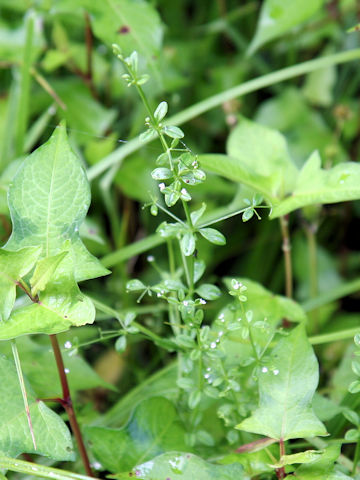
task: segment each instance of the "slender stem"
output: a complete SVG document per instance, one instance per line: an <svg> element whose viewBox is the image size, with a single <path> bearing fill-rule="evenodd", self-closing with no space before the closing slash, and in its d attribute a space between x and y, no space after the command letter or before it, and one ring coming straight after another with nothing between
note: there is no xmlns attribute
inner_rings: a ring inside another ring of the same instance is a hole
<svg viewBox="0 0 360 480"><path fill-rule="evenodd" d="M166 124L176 125L180 125L212 109L221 105L225 102L280 82L324 68L334 65L351 61L360 57L360 49L353 49L308 61L270 73L243 83L210 97L195 104L168 118ZM118 164L127 156L141 148L145 144L137 137L120 147L95 165L88 169L88 177L91 181L112 166Z"/></svg>
<svg viewBox="0 0 360 480"><path fill-rule="evenodd" d="M169 304L169 316L172 329L175 335L177 335L180 333L180 329L178 325L180 325L181 321L178 308L175 305ZM173 244L172 240L168 238L167 243L168 257L169 263L169 267L170 273L172 278L174 278L175 272L175 260ZM171 296L175 297L175 293L172 293Z"/></svg>
<svg viewBox="0 0 360 480"><path fill-rule="evenodd" d="M309 337L309 340L312 345L317 345L325 343L330 343L336 341L342 340L349 339L353 337L357 334L360 333L360 329L359 327L355 327L355 328L343 330L336 332L328 333Z"/></svg>
<svg viewBox="0 0 360 480"><path fill-rule="evenodd" d="M194 257L192 254L191 256L187 258L189 259L188 265L189 271L189 296L192 296L194 292ZM183 199L182 203L186 217L188 226L192 232L194 228L192 222L188 205Z"/></svg>
<svg viewBox="0 0 360 480"><path fill-rule="evenodd" d="M317 249L317 244L316 237L317 225L313 224L310 225L305 222L304 227L307 238L308 245L309 263L309 272L310 276L309 280L310 290L310 298L312 299L317 297L318 293L318 272ZM318 329L318 311L314 309L311 313L311 318L313 325L313 329L316 333Z"/></svg>
<svg viewBox="0 0 360 480"><path fill-rule="evenodd" d="M34 16L30 14L26 23L26 31L25 46L23 52L23 61L21 65L20 92L17 120L16 143L16 155L19 156L24 153L25 136L28 124L29 116L29 101L31 84L30 69L33 57L32 52L32 48L34 32Z"/></svg>
<svg viewBox="0 0 360 480"><path fill-rule="evenodd" d="M175 215L160 204L157 202L156 201L156 206L161 210L172 218L176 221L180 223L185 226L185 223Z"/></svg>
<svg viewBox="0 0 360 480"><path fill-rule="evenodd" d="M360 439L358 439L356 446L353 463L353 468L352 473L353 477L356 473L357 471L357 466L359 461L360 455Z"/></svg>
<svg viewBox="0 0 360 480"><path fill-rule="evenodd" d="M293 283L292 270L291 251L291 247L289 231L288 224L288 215L280 217L280 222L282 237L282 249L284 253L285 271L285 287L286 295L289 299L293 297Z"/></svg>
<svg viewBox="0 0 360 480"><path fill-rule="evenodd" d="M11 340L12 351L16 368L19 381L23 399L26 414L28 422L30 432L33 444L35 450L37 450L36 440L35 437L31 417L28 401L26 389L23 375L20 360L16 343L14 339Z"/></svg>
<svg viewBox="0 0 360 480"><path fill-rule="evenodd" d="M56 335L50 335L50 338L62 387L63 405L67 413L71 427L76 439L84 467L87 475L94 477L91 469L89 460L85 446L73 406L69 387L65 371L64 363L58 341Z"/></svg>
<svg viewBox="0 0 360 480"><path fill-rule="evenodd" d="M0 469L8 470L18 472L24 474L28 476L34 476L42 478L47 478L51 480L91 480L90 477L68 471L45 466L40 464L36 464L35 466L33 462L24 461L17 458L11 458L0 455Z"/></svg>

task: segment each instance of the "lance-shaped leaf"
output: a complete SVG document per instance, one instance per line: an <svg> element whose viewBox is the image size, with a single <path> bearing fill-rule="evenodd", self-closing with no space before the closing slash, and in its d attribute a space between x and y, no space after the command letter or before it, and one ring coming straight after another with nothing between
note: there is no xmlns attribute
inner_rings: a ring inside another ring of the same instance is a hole
<svg viewBox="0 0 360 480"><path fill-rule="evenodd" d="M294 190L290 196L274 206L271 216L273 218L284 215L292 211L305 206L319 203L324 204L360 199L360 164L353 162L347 162L341 163L328 170L321 169L321 161L319 153L316 150L309 158L303 167L298 177Z"/></svg>
<svg viewBox="0 0 360 480"><path fill-rule="evenodd" d="M291 192L296 180L297 170L289 155L285 138L277 131L246 119L242 118L237 126L231 133L228 139L227 146L228 156L222 155L204 155L199 157L202 167L237 182L243 183L260 193L268 200L273 201L281 198L287 193Z"/></svg>
<svg viewBox="0 0 360 480"><path fill-rule="evenodd" d="M245 473L241 464L235 463L228 465L220 465L212 464L196 456L189 453L183 453L174 452L161 455L147 462L137 466L130 472L122 473L113 476L120 480L124 480L133 476L137 479L142 480L168 479L185 480L193 479L200 480L242 480L249 477Z"/></svg>
<svg viewBox="0 0 360 480"><path fill-rule="evenodd" d="M9 252L3 249L0 249L0 322L6 320L9 316L14 305L16 294L16 283L31 270L40 254L41 249L37 247L28 247L15 252Z"/></svg>
<svg viewBox="0 0 360 480"><path fill-rule="evenodd" d="M65 242L69 243L69 252L73 262L75 280L80 281L104 275L109 273L94 256L87 251L79 236L79 228L84 220L90 204L90 190L85 171L80 162L69 147L65 126L61 126L56 129L49 141L39 148L26 159L15 176L9 188L8 201L13 227L11 236L4 249L14 251L25 247L37 245L42 247L41 258L50 257L61 253Z"/></svg>
<svg viewBox="0 0 360 480"><path fill-rule="evenodd" d="M91 449L96 458L110 471L115 472L128 470L166 451L181 450L186 451L187 447L185 443L185 430L180 422L174 405L168 399L157 397L153 397L141 403L135 409L132 417L124 428L119 429L98 427L87 427L85 433L90 442Z"/></svg>
<svg viewBox="0 0 360 480"><path fill-rule="evenodd" d="M275 347L271 355L270 363L272 368L263 368L259 375L259 406L249 418L240 423L237 427L242 430L267 436L279 440L285 440L327 434L325 427L315 415L311 406L311 402L317 386L319 377L317 360L306 336L304 325L298 325L288 336L281 339Z"/></svg>
<svg viewBox="0 0 360 480"><path fill-rule="evenodd" d="M93 322L95 318L95 308L90 299L83 295L73 277L72 273L67 273L71 268L71 258L62 260L61 266L56 273L48 283L45 290L39 294L39 301L27 306L14 310L8 320L0 323L0 340L5 340L15 338L22 335L39 333L54 334L67 330L72 326L79 326Z"/></svg>
<svg viewBox="0 0 360 480"><path fill-rule="evenodd" d="M65 424L60 417L47 407L44 403L37 400L29 384L25 381L37 450L35 450L29 428L18 378L14 364L4 356L0 355L0 450L2 454L15 457L22 453L34 453L48 456L55 460L74 460L74 453L70 434Z"/></svg>

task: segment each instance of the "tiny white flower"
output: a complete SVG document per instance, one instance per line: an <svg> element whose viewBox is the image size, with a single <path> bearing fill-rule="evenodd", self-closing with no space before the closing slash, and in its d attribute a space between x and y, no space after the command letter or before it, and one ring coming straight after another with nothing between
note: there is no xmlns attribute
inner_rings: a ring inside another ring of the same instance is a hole
<svg viewBox="0 0 360 480"><path fill-rule="evenodd" d="M161 192L162 191L166 188L165 183L164 184L163 182L159 184L159 188Z"/></svg>

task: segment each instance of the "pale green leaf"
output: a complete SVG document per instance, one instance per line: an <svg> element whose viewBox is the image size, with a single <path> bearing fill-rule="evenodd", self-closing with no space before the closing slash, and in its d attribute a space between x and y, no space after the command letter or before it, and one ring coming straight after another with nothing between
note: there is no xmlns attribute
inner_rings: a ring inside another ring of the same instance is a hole
<svg viewBox="0 0 360 480"><path fill-rule="evenodd" d="M75 280L79 281L100 276L109 273L86 249L79 236L79 228L85 217L90 204L90 189L86 174L78 158L73 154L67 141L66 130L64 126L57 127L49 141L32 153L24 162L15 176L9 189L9 205L13 227L13 231L9 240L4 248L14 251L24 247L37 245L42 247L42 258L58 255L63 250L64 242L69 241L69 252L73 261Z"/></svg>
<svg viewBox="0 0 360 480"><path fill-rule="evenodd" d="M136 479L143 480L167 479L186 480L192 479L201 480L241 480L247 478L244 474L243 468L240 464L236 463L228 465L220 465L212 464L196 456L189 453L183 453L174 452L161 455L141 465L137 465L130 473L117 474L115 478L122 480L128 479L131 476L135 476Z"/></svg>
<svg viewBox="0 0 360 480"><path fill-rule="evenodd" d="M277 368L277 374L267 369L259 374L259 406L250 417L241 422L237 427L242 430L267 436L278 440L283 439L300 438L327 434L325 427L314 414L311 406L311 402L318 383L319 374L317 361L307 337L303 325L299 325L290 334L279 341L272 352L270 360L271 365Z"/></svg>
<svg viewBox="0 0 360 480"><path fill-rule="evenodd" d="M158 397L153 397L142 402L136 407L132 416L127 425L120 429L100 427L87 427L85 433L90 442L92 452L102 465L112 472L117 472L131 469L135 466L149 460L155 456L170 450L186 450L185 437L185 431L180 421L174 405L168 400Z"/></svg>
<svg viewBox="0 0 360 480"><path fill-rule="evenodd" d="M301 464L307 464L316 461L323 452L318 450L306 450L308 451L300 452L295 454L285 455L281 457L280 461L272 465L274 468L278 468L282 467L286 465Z"/></svg>
<svg viewBox="0 0 360 480"><path fill-rule="evenodd" d="M14 252L10 252L0 248L0 322L8 319L15 302L16 294L16 283L31 270L40 254L41 249L37 247L28 247Z"/></svg>
<svg viewBox="0 0 360 480"><path fill-rule="evenodd" d="M308 205L334 203L352 200L360 199L360 164L353 162L344 162L339 164L328 170L322 169L320 156L316 150L306 162L298 176L294 190L290 196L274 206L271 214L271 218L275 218L286 214L297 209Z"/></svg>
<svg viewBox="0 0 360 480"><path fill-rule="evenodd" d="M67 254L67 252L63 252L59 254L51 257L45 258L39 261L36 266L35 270L30 280L31 290L31 295L36 296L38 292L44 290L47 284L55 272L58 266Z"/></svg>
<svg viewBox="0 0 360 480"><path fill-rule="evenodd" d="M226 244L226 239L222 233L215 229L207 227L199 229L199 232L205 239L214 244L219 245L221 246Z"/></svg>
<svg viewBox="0 0 360 480"><path fill-rule="evenodd" d="M227 147L228 156L222 155L203 155L199 157L202 167L236 182L243 183L261 194L269 201L274 201L292 191L297 175L297 169L290 159L285 138L277 131L243 118L233 130L228 138Z"/></svg>
<svg viewBox="0 0 360 480"><path fill-rule="evenodd" d="M82 294L72 275L71 258L67 255L58 267L56 273L48 283L44 291L40 292L38 301L32 303L14 310L8 319L0 324L0 340L5 340L28 334L34 334L38 333L53 334L68 330L72 326L80 326L86 324L93 323L95 319L95 308L92 302L89 298Z"/></svg>
<svg viewBox="0 0 360 480"><path fill-rule="evenodd" d="M249 53L253 53L261 46L269 41L279 37L294 27L307 20L317 12L325 1L323 0L293 0L289 1L277 0L265 0L262 5L255 36L253 39L249 48Z"/></svg>
<svg viewBox="0 0 360 480"><path fill-rule="evenodd" d="M295 470L296 476L296 480L340 480L350 478L346 476L339 473L339 477L334 471L335 461L339 458L341 445L332 445L325 449L324 453L320 456L313 462L309 464L304 464Z"/></svg>
<svg viewBox="0 0 360 480"><path fill-rule="evenodd" d="M32 440L25 411L18 378L14 364L5 357L0 354L0 452L5 455L15 457L22 453L34 453L48 456L56 460L74 460L74 453L70 434L65 424L58 415L51 410L42 402L38 401L27 381L26 386L33 429L37 447L35 451Z"/></svg>

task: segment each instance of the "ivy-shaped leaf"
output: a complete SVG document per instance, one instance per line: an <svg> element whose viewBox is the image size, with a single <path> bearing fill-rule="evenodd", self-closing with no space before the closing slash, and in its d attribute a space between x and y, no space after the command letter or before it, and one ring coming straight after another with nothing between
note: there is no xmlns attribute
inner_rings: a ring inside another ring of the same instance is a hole
<svg viewBox="0 0 360 480"><path fill-rule="evenodd" d="M174 405L168 399L157 397L152 397L138 405L127 425L119 429L99 427L88 427L85 431L86 435L90 442L91 449L94 455L104 467L113 472L129 470L135 466L149 460L155 456L167 451L180 450L188 450L185 441L185 431L180 421Z"/></svg>
<svg viewBox="0 0 360 480"><path fill-rule="evenodd" d="M284 215L292 211L305 206L319 203L323 204L339 202L360 199L360 164L353 162L344 162L339 164L328 170L321 169L321 159L319 154L316 150L309 158L303 167L298 176L295 187L290 196L275 206L272 211L271 217L274 218Z"/></svg>
<svg viewBox="0 0 360 480"><path fill-rule="evenodd" d="M307 436L326 435L326 429L314 413L311 406L311 402L317 386L319 377L317 360L306 335L304 326L301 324L292 331L288 336L281 339L275 347L271 355L270 364L277 369L272 371L264 367L259 375L259 406L249 418L240 423L237 427L242 430L267 436L279 440L286 440L294 438L302 438Z"/></svg>
<svg viewBox="0 0 360 480"><path fill-rule="evenodd" d="M14 305L16 294L16 286L17 282L32 269L42 250L38 247L28 247L15 252L10 252L0 248L0 322L5 320L9 317Z"/></svg>
<svg viewBox="0 0 360 480"><path fill-rule="evenodd" d="M147 462L137 466L130 472L122 473L113 476L120 480L128 479L133 476L137 479L142 480L168 479L185 480L193 479L200 480L242 480L246 478L242 465L235 463L228 465L220 465L212 464L196 456L189 453L183 453L174 452L161 455Z"/></svg>
<svg viewBox="0 0 360 480"><path fill-rule="evenodd" d="M74 460L74 453L70 434L65 424L60 417L51 410L42 402L37 400L30 385L26 383L26 388L37 449L35 450L28 425L28 421L24 407L23 399L16 370L14 364L1 354L0 356L0 452L5 455L15 457L22 453L32 453L48 456L55 460Z"/></svg>
<svg viewBox="0 0 360 480"><path fill-rule="evenodd" d="M69 252L73 262L73 266L69 264L70 271L74 274L76 282L108 274L108 270L104 268L98 260L87 251L79 236L79 228L84 220L90 204L90 188L85 171L79 160L72 151L68 143L65 126L62 125L56 128L49 141L35 151L25 160L15 176L9 188L8 201L13 227L12 235L4 248L9 251L15 251L25 247L42 246L41 258L45 258L60 254L66 241L69 247Z"/></svg>

